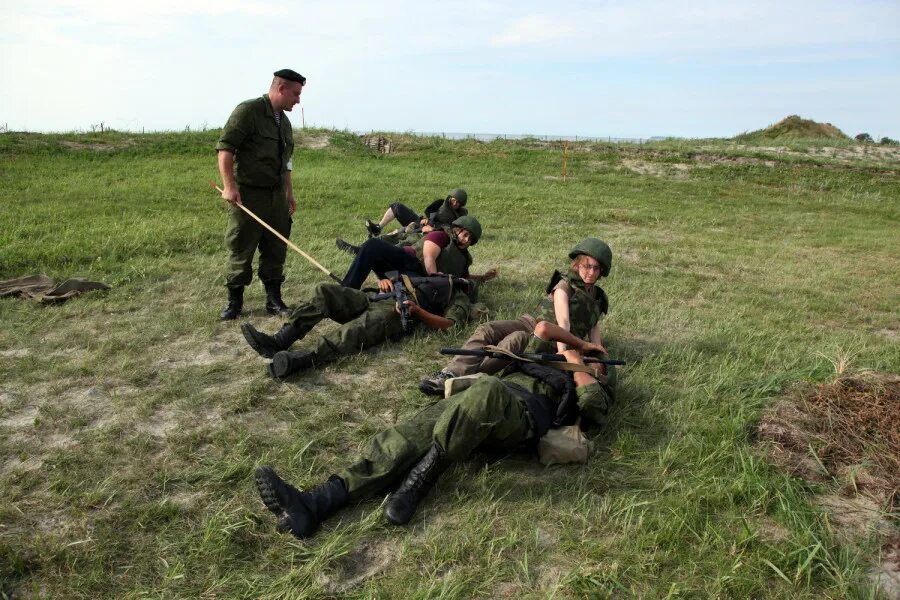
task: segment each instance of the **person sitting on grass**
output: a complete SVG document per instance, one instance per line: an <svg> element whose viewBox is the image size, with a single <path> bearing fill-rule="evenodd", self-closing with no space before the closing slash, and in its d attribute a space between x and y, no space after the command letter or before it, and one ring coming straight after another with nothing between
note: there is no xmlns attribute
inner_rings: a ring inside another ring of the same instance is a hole
<svg viewBox="0 0 900 600"><path fill-rule="evenodd" d="M464 460L476 448L512 450L535 447L539 439L552 428L576 423L604 425L614 396L614 377L596 379L587 369L572 373L532 363L522 363L521 371L509 372L500 377L486 376L477 380L465 390L424 408L408 419L375 435L357 462L331 476L322 484L304 492L285 481L270 466L260 466L255 473L255 482L263 503L277 517L277 530L301 538L311 536L323 521L351 502L358 502L398 485L385 504L384 515L391 524L402 525L411 521L419 504L449 465ZM582 354L593 347L556 325L541 320L535 327L535 335L546 341L566 344L570 348L564 352L567 363L583 366Z"/></svg>
<svg viewBox="0 0 900 600"><path fill-rule="evenodd" d="M601 342L600 319L608 310L608 298L597 282L610 274L612 263L612 251L606 243L596 238L588 238L578 243L569 253L571 264L567 274L554 273L547 288L547 296L538 304L537 319L526 313L516 320L497 320L481 324L463 346L464 349L482 349L490 344L517 354L524 351L544 353L561 352L566 349L564 344L552 345L532 337L536 321L540 319L554 322L579 338L589 340L599 353L605 353ZM496 358L458 355L432 376L421 381L419 387L422 392L431 395L443 395L446 380L479 372L490 374L497 372L510 363L506 360Z"/></svg>
<svg viewBox="0 0 900 600"><path fill-rule="evenodd" d="M273 359L267 366L268 373L274 378L284 378L300 370L358 353L362 350L411 333L416 323L421 322L433 329L445 330L468 321L471 304L468 294L472 285L467 280L445 276L421 277L403 277L391 272L392 278L384 278L378 282L380 293L373 296L359 290L331 283L321 283L315 288L312 298L300 302L290 315L288 323L272 336L256 330L250 323L242 323L241 330L248 344L261 356ZM337 330L320 337L311 350L288 351L294 342L303 338L323 319L330 319L342 325ZM402 285L405 301L401 307L396 301L395 285Z"/></svg>

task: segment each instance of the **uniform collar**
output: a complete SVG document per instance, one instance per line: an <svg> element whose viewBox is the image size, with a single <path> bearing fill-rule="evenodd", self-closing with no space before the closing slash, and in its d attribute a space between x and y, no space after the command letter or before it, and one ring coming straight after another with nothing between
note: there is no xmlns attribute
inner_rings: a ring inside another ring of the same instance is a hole
<svg viewBox="0 0 900 600"><path fill-rule="evenodd" d="M265 101L266 115L274 118L275 114L271 101L267 93L262 96Z"/></svg>
<svg viewBox="0 0 900 600"><path fill-rule="evenodd" d="M585 283L577 273L570 273L566 276L570 284L589 294L593 297L595 297L597 293L596 290L598 287L596 283L592 285L590 292L588 292L587 287Z"/></svg>

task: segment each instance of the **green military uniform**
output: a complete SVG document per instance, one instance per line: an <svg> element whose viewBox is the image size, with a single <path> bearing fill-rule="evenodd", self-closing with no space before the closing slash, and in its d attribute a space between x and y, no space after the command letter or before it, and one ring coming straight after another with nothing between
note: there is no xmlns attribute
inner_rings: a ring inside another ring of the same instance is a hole
<svg viewBox="0 0 900 600"><path fill-rule="evenodd" d="M555 313L552 295L557 286L564 282L570 287L569 304L570 332L577 337L586 340L590 332L608 310L608 299L603 289L596 285L591 286L589 290L578 275L572 273L565 275L555 272L547 289L548 295L538 303L536 321L544 320L556 323ZM556 352L556 344L534 338L528 348L528 352Z"/></svg>
<svg viewBox="0 0 900 600"><path fill-rule="evenodd" d="M329 283L321 283L316 287L312 299L300 303L291 313L289 321L296 330L298 339L302 338L324 319L330 319L342 324L340 328L321 337L313 346L317 362L328 362L343 356L355 354L364 349L381 344L386 341L400 338L403 334L400 315L396 312L394 299L371 301L367 294L359 290ZM461 290L455 290L444 313L446 318L454 321L455 325L460 325L468 321L470 306L468 296Z"/></svg>
<svg viewBox="0 0 900 600"><path fill-rule="evenodd" d="M285 184L294 147L291 123L282 110L277 120L267 93L261 97L243 102L236 107L229 118L216 145L216 149L234 152L235 176L243 204L285 237L289 237L291 226ZM252 278L252 258L258 246L260 253L258 276L264 283L284 281L283 271L286 255L286 245L271 234L239 208L232 205L225 240L230 253L226 284L230 288L247 286Z"/></svg>
<svg viewBox="0 0 900 600"><path fill-rule="evenodd" d="M361 499L381 491L404 476L435 443L441 448L450 462L463 460L477 447L511 450L535 441L535 425L521 397L505 386L504 382L516 383L534 394L553 395L553 391L541 381L522 373L513 373L499 378L490 376L480 379L466 390L422 409L410 419L379 433L372 439L358 462L337 474L344 482L351 499ZM615 389L611 386L595 383L576 388L578 405L582 419L597 425L604 425Z"/></svg>

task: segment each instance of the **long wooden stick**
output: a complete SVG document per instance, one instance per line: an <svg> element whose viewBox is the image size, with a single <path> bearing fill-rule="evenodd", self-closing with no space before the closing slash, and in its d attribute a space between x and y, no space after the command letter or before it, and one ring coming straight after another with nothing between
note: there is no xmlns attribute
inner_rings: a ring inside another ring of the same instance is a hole
<svg viewBox="0 0 900 600"><path fill-rule="evenodd" d="M248 208L241 203L234 205L241 209L280 240L286 244L290 248L298 253L326 274L332 279L338 283L342 283L341 279L318 262L311 256L298 247L268 224L260 218ZM220 193L225 192L213 181L209 179L209 184Z"/></svg>

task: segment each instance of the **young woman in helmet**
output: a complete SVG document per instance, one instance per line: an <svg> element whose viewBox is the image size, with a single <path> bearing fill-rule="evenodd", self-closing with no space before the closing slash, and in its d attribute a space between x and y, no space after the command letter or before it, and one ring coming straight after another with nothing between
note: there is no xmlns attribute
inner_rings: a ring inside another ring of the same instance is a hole
<svg viewBox="0 0 900 600"><path fill-rule="evenodd" d="M538 318L550 320L551 316L559 326L582 339L586 339L597 345L601 344L599 322L603 314L608 313L608 299L603 289L595 284L603 277L608 276L611 269L612 257L611 248L604 242L595 238L587 238L576 245L569 253L569 258L573 261L567 274L555 272L547 289L548 297L540 302ZM549 351L553 346L549 344L539 344L542 348L536 351ZM561 352L566 349L564 344L557 342L557 351Z"/></svg>
<svg viewBox="0 0 900 600"><path fill-rule="evenodd" d="M569 253L570 267L566 274L555 271L546 290L547 295L538 304L537 318L526 314L517 319L492 321L479 325L464 345L463 349L479 349L492 345L516 353L524 351L539 352L563 352L568 347L563 343L544 341L534 335L536 321L542 320L555 323L578 338L589 342L592 350L605 354L600 335L600 319L608 310L608 300L606 294L597 284L601 277L608 276L611 269L612 254L608 244L596 238L587 238L575 246ZM422 380L419 385L421 392L432 395L443 395L445 381L449 379L480 372L490 374L498 372L508 364L507 360L458 355L431 377Z"/></svg>

